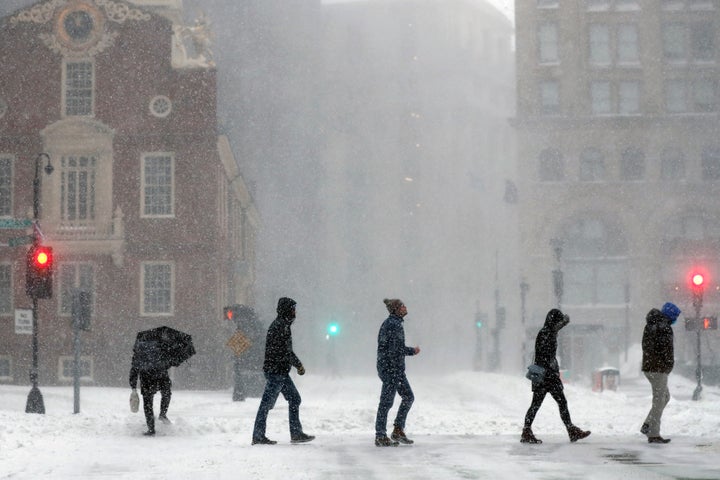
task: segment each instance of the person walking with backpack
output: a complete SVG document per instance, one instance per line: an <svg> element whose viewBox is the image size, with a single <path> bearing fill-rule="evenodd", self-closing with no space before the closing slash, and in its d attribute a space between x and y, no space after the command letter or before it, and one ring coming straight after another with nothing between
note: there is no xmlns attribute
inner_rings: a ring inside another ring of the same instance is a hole
<svg viewBox="0 0 720 480"><path fill-rule="evenodd" d="M406 347L403 323L408 309L400 299L383 299L390 316L383 322L378 335L377 362L377 371L382 383L381 395L376 418L376 430L375 445L379 447L396 446L400 443L409 444L415 443L407 437L404 431L407 416L414 401L414 395L405 373L405 356L419 355L420 347ZM401 401L394 424L394 429L389 439L387 435L387 416L394 402L394 397L396 393L400 395Z"/></svg>
<svg viewBox="0 0 720 480"><path fill-rule="evenodd" d="M299 407L301 403L301 397L289 374L291 367L295 367L299 375L304 375L305 369L299 359L293 351L292 345L291 326L296 317L296 303L292 298L283 297L278 300L277 311L277 317L270 326L267 333L265 355L263 370L266 380L266 384L256 417L253 431L252 444L275 445L276 441L271 440L266 437L266 424L269 411L273 408L278 397L281 393L288 402L289 408L289 426L291 438L291 443L302 443L312 441L315 437L304 433L299 418Z"/></svg>
<svg viewBox="0 0 720 480"><path fill-rule="evenodd" d="M557 348L557 337L560 330L570 322L569 317L557 309L551 309L548 313L543 327L539 331L536 339L534 364L544 368L544 376L542 380L532 383L533 399L525 417L524 426L521 437L521 443L529 443L538 444L543 442L534 436L531 428L535 417L545 397L548 393L554 398L558 405L561 418L566 427L571 443L591 435L591 431L584 431L572 424L567 402L563 390L563 384L560 377L559 366L556 356Z"/></svg>
<svg viewBox="0 0 720 480"><path fill-rule="evenodd" d="M652 406L641 428L641 433L647 436L649 443L656 443L663 444L671 440L660 436L661 417L666 406L670 399L670 393L668 387L668 377L674 366L674 334L671 326L675 323L681 311L674 303L666 302L661 310L651 309L647 315L642 340L642 349L643 353L642 370L651 385L652 393Z"/></svg>

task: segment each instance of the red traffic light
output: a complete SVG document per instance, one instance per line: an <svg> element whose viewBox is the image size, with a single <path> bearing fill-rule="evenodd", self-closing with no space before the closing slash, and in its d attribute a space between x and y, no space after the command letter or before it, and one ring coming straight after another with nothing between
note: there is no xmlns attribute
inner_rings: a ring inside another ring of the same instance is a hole
<svg viewBox="0 0 720 480"><path fill-rule="evenodd" d="M700 287L703 285L704 281L704 277L701 273L696 273L692 275L692 280L691 278L692 284L696 287Z"/></svg>
<svg viewBox="0 0 720 480"><path fill-rule="evenodd" d="M233 320L234 315L234 311L232 307L224 307L224 316L226 320Z"/></svg>
<svg viewBox="0 0 720 480"><path fill-rule="evenodd" d="M717 317L704 317L702 320L701 328L705 330L716 330L717 328Z"/></svg>
<svg viewBox="0 0 720 480"><path fill-rule="evenodd" d="M41 250L35 253L34 260L37 266L47 266L50 260L50 258L48 252L44 250Z"/></svg>
<svg viewBox="0 0 720 480"><path fill-rule="evenodd" d="M37 245L33 245L28 251L27 255L26 274L26 294L32 298L38 299L51 298L52 294L53 260L53 251L52 247Z"/></svg>

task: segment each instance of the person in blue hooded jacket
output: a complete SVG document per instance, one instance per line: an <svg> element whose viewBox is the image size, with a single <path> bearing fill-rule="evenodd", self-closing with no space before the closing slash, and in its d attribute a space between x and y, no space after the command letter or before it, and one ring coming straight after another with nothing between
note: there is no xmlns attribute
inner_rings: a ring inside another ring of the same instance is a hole
<svg viewBox="0 0 720 480"><path fill-rule="evenodd" d="M670 397L668 386L668 377L674 366L674 336L671 325L675 323L681 311L677 306L667 301L660 310L652 309L648 312L642 339L642 349L643 353L642 370L651 385L652 393L652 406L641 428L641 432L647 436L649 443L667 443L671 440L660 436L661 417Z"/></svg>
<svg viewBox="0 0 720 480"><path fill-rule="evenodd" d="M405 345L405 339L403 323L408 309L400 299L383 299L390 316L382 323L378 336L377 359L377 371L382 383L381 395L376 418L376 432L375 445L379 447L396 446L400 443L409 444L414 443L405 434L404 429L407 416L414 401L414 395L405 373L405 356L417 355L420 351L420 347L409 347ZM402 399L397 413L391 438L387 437L387 419L389 411L393 404L396 392Z"/></svg>

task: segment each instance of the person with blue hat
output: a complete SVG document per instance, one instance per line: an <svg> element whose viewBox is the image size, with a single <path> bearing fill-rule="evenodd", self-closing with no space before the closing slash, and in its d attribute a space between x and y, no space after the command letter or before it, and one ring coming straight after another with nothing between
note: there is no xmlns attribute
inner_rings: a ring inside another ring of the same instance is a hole
<svg viewBox="0 0 720 480"><path fill-rule="evenodd" d="M674 303L666 302L660 310L652 308L646 317L646 324L642 339L642 349L643 353L642 370L651 385L652 393L652 406L642 426L640 431L648 437L648 443L668 444L671 440L660 435L661 418L666 405L670 399L670 393L668 387L668 377L674 366L674 334L671 326L676 322L681 311Z"/></svg>

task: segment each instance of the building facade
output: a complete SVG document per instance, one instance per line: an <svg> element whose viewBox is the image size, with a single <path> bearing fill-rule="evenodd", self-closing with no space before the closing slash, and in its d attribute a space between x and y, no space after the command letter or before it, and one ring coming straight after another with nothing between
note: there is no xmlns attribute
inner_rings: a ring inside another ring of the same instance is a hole
<svg viewBox="0 0 720 480"><path fill-rule="evenodd" d="M32 217L34 177L41 178L39 224L43 243L53 247L55 256L54 293L51 299L39 300L39 384L64 384L71 381L73 347L70 320L72 294L79 289L91 293L92 315L90 330L82 334L81 375L86 384L125 385L136 332L163 324L192 334L198 355L172 373L180 388L228 386L231 354L224 344L234 328L222 322L222 307L230 303L253 304L254 241L259 219L226 137L218 134L216 114L216 75L206 22L202 17L189 27L183 24L181 0L46 0L14 12L0 22L0 165L2 172L1 216L7 219ZM32 305L25 293L25 247L0 247L0 383L26 383L31 359L30 336L15 332L14 311ZM29 233L21 230L1 230L2 242ZM49 175L42 170L48 162L55 168Z"/></svg>
<svg viewBox="0 0 720 480"><path fill-rule="evenodd" d="M532 323L541 324L549 307L559 304L573 318L561 344L562 367L577 376L606 364L616 366L627 358L629 345L639 343L648 310L673 300L688 317L696 314L688 281L695 268L707 273L702 315L716 314L719 302L720 204L720 131L718 94L720 5L715 0L516 0L515 5L516 23L518 111L517 116L522 271L530 286L528 301ZM680 324L676 326L679 364L694 358L694 333L688 336Z"/></svg>

